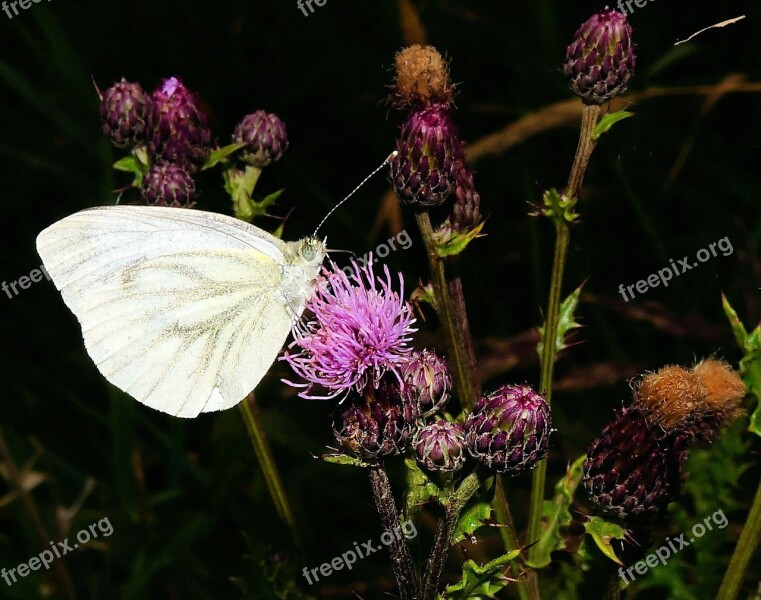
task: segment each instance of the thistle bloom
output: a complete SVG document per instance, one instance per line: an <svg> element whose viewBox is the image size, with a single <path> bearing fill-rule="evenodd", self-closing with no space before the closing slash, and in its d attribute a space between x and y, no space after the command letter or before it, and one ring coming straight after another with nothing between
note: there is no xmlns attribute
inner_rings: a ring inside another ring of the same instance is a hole
<svg viewBox="0 0 761 600"><path fill-rule="evenodd" d="M323 267L323 273L305 307L314 314L309 320L296 322L293 329L294 340L289 346L283 358L306 383L285 382L294 387L303 388L298 396L310 399L327 399L346 394L352 390L362 394L368 384L377 387L383 375L390 371L401 384L400 368L408 358L414 321L409 306L404 300L403 278L399 276L400 292L393 292L390 271L384 266L385 278L376 277L373 271L371 258L365 268L352 263L353 272L348 276L333 264L331 269ZM326 390L325 395L314 395L312 391L315 386L323 386Z"/></svg>

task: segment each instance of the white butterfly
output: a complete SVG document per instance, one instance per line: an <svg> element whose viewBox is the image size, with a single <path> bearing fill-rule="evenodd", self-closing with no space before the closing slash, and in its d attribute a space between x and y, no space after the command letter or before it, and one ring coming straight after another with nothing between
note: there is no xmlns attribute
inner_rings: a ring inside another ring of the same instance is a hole
<svg viewBox="0 0 761 600"><path fill-rule="evenodd" d="M287 243L254 226L228 216L196 210L139 206L111 206L85 210L60 220L39 234L36 247L58 290L82 326L85 347L101 373L115 385L149 407L177 416L189 417L234 406L255 388L276 358L312 290L326 251L324 242L312 237Z"/></svg>

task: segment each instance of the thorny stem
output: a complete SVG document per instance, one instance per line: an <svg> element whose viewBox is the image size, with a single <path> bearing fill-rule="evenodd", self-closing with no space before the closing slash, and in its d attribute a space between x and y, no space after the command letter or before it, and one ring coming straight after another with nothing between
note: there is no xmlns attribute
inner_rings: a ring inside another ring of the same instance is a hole
<svg viewBox="0 0 761 600"><path fill-rule="evenodd" d="M451 272L447 274L447 261L437 253L431 221L427 211L418 211L415 216L426 248L435 298L436 309L445 332L450 365L453 369L454 383L463 408L467 410L473 407L479 394L479 387L476 376L474 354L460 278ZM450 265L456 268L456 262Z"/></svg>
<svg viewBox="0 0 761 600"><path fill-rule="evenodd" d="M238 406L256 456L263 472L266 484L276 509L283 522L289 527L297 549L299 553L303 553L303 548L292 509L289 502L270 447L266 437L254 394L252 391Z"/></svg>
<svg viewBox="0 0 761 600"><path fill-rule="evenodd" d="M435 600L441 580L449 549L452 544L459 516L467 502L479 488L480 482L478 475L473 470L461 483L457 490L444 505L444 514L437 529L433 547L426 570L422 600Z"/></svg>
<svg viewBox="0 0 761 600"><path fill-rule="evenodd" d="M561 301L562 286L570 237L569 224L557 216L555 220L556 230L556 237L549 296L545 320L541 366L540 391L544 393L547 403L551 403L553 373L557 350L556 343L559 321L559 312ZM581 128L575 157L564 196L571 199L578 197L591 154L597 144L592 135L601 111L599 105L585 104L582 114ZM546 460L542 460L533 475L527 544L531 544L539 539L546 474ZM537 548L532 548L529 552L529 557L533 558Z"/></svg>
<svg viewBox="0 0 761 600"><path fill-rule="evenodd" d="M24 487L22 483L20 474L7 446L0 430L0 459L5 467L10 482L29 515L41 546L47 549L51 541L50 537L37 510L36 506ZM77 594L65 564L65 557L53 562L53 568L63 594L71 600L77 600Z"/></svg>
<svg viewBox="0 0 761 600"><path fill-rule="evenodd" d="M400 520L390 483L387 475L382 465L373 465L368 470L369 477L377 510L384 530L392 533L392 541L389 547L394 575L399 587L400 600L419 600L419 582L405 538L400 533Z"/></svg>
<svg viewBox="0 0 761 600"><path fill-rule="evenodd" d="M742 582L743 576L752 557L761 539L761 481L759 483L751 509L734 551L720 588L715 600L734 600L738 595Z"/></svg>

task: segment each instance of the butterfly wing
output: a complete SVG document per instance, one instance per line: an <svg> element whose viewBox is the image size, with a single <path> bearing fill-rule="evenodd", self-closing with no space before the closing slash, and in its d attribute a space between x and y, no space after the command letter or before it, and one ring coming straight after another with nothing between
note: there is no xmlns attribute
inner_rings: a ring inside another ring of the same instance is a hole
<svg viewBox="0 0 761 600"><path fill-rule="evenodd" d="M84 210L59 221L37 236L38 252L67 305L80 321L86 349L103 375L116 386L152 408L178 416L193 417L202 412L225 409L236 404L258 384L282 348L291 326L295 308L283 300L295 297L282 287L287 244L255 227L224 215L172 208L119 206Z"/></svg>

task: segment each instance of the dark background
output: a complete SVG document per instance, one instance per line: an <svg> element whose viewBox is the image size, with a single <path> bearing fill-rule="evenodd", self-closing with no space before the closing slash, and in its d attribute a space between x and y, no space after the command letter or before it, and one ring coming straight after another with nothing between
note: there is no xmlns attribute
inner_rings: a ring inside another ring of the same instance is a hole
<svg viewBox="0 0 761 600"><path fill-rule="evenodd" d="M153 90L161 78L176 75L201 96L216 138L225 145L237 120L257 108L275 112L286 122L291 145L283 160L266 170L256 192L287 188L276 213L293 211L285 230L288 240L308 234L324 214L391 151L401 116L384 104L395 52L406 43L396 3L332 0L305 18L294 1L134 2L52 0L35 4L11 20L0 12L0 279L12 282L40 265L33 240L44 227L78 209L115 202L114 190L130 180L109 167L121 154L102 136L91 76L103 90L123 76ZM761 2L683 3L656 0L631 15L640 63L630 91L672 87L672 92L632 104L635 115L606 134L592 159L580 205L584 221L573 230L566 291L587 279L575 347L558 363L549 486L580 453L629 394L628 377L670 363L688 364L713 352L733 362L740 358L720 306L722 289L747 324L756 324L761 316L760 89L722 95L695 94L690 86L712 86L733 74L760 83ZM21 468L50 540L60 540L107 516L115 533L65 559L81 598L236 598L229 577L254 577L241 533L252 536L255 553L287 555L293 550L269 498L237 410L182 421L144 407L105 383L85 353L77 324L50 282L42 281L12 299L0 293L1 366L0 428L16 464ZM548 223L526 216L545 188L564 185L577 141L577 125L569 121L474 162L488 233L463 255L465 293L487 390L501 383L539 380L533 334L546 301L553 237ZM429 41L450 58L454 80L460 84L455 117L464 140L476 141L543 107L571 97L559 68L576 27L602 5L594 2L434 1L416 3ZM286 369L277 364L259 395L267 431L297 516L308 554L291 562L294 568L315 567L381 532L363 472L312 459L331 443L329 403L303 401L277 381ZM403 272L410 287L426 272L425 256L411 216L382 201L388 184L378 175L325 225L331 247L365 253L397 231L399 215L414 241L412 249L391 254L387 263ZM13 567L41 551L28 510L13 495L4 470L0 483L0 566ZM376 597L393 588L387 557L379 553L311 588L296 578L303 591L320 598ZM734 254L716 258L626 304L617 291L728 235ZM738 468L738 477L716 495L733 494L732 524L714 556L725 564L760 473ZM199 208L228 211L218 170L201 175ZM37 598L44 594L47 573L37 572L10 588L0 582L0 597ZM712 597L718 584L715 574L688 568L679 576L695 598ZM519 527L524 528L530 477L511 480L509 493ZM744 13L747 19L674 48L673 43L704 27ZM442 346L431 314L419 342ZM709 514L688 498L682 504L694 522ZM743 461L757 463L759 444L737 434L748 445ZM495 556L488 543L470 556ZM644 593L656 598L673 594L660 587Z"/></svg>

